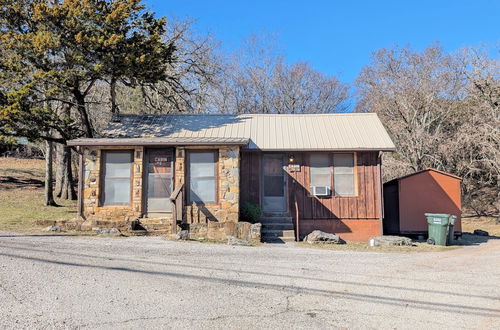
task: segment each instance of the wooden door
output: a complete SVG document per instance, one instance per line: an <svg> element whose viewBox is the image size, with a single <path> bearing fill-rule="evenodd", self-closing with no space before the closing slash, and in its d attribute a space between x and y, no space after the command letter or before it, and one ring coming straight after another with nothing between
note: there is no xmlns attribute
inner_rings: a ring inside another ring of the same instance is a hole
<svg viewBox="0 0 500 330"><path fill-rule="evenodd" d="M147 166L146 183L147 187L146 196L146 208L148 217L156 217L161 216L166 213L171 212L172 208L172 204L169 198L172 192L173 178L173 149L159 149L153 148L147 150Z"/></svg>
<svg viewBox="0 0 500 330"><path fill-rule="evenodd" d="M262 161L262 174L263 172L262 181L262 207L264 212L273 213L281 213L286 212L286 207L287 203L286 196L286 178L284 168L284 155L280 154L264 154Z"/></svg>

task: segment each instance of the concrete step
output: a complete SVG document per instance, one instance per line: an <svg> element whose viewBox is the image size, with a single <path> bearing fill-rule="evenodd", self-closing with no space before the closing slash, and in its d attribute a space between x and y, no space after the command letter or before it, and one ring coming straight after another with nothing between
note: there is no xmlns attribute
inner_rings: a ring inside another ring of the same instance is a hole
<svg viewBox="0 0 500 330"><path fill-rule="evenodd" d="M294 227L293 223L286 223L275 222L271 223L263 223L262 226L262 230L274 230L272 229L281 230L293 230L294 228Z"/></svg>
<svg viewBox="0 0 500 330"><path fill-rule="evenodd" d="M144 236L148 235L148 231L146 230L131 230L127 232L126 231L126 235L133 236Z"/></svg>
<svg viewBox="0 0 500 330"><path fill-rule="evenodd" d="M262 224L269 223L293 223L293 221L292 217L279 217L275 216L277 217L262 217L261 216L260 221Z"/></svg>
<svg viewBox="0 0 500 330"><path fill-rule="evenodd" d="M271 237L269 238L276 237L295 238L295 234L294 230L279 230L273 229L271 230L262 230L261 235L263 237Z"/></svg>
<svg viewBox="0 0 500 330"><path fill-rule="evenodd" d="M262 241L264 243L278 244L282 243L281 244L289 242L295 242L295 240L294 238L278 237L276 238L263 238Z"/></svg>
<svg viewBox="0 0 500 330"><path fill-rule="evenodd" d="M144 228L148 231L155 231L162 230L166 230L171 227L169 226L171 225L163 224L151 224L147 223L149 224L141 224L143 228Z"/></svg>
<svg viewBox="0 0 500 330"><path fill-rule="evenodd" d="M294 227L293 223L262 223L262 230L267 229L281 229L285 230L290 229L290 230L294 229Z"/></svg>

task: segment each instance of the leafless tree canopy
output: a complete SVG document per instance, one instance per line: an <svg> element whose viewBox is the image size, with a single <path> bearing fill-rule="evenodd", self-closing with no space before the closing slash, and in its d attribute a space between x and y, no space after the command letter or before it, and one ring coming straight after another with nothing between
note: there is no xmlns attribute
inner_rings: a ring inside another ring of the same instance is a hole
<svg viewBox="0 0 500 330"><path fill-rule="evenodd" d="M356 110L362 112L377 112L386 126L397 146L397 153L385 156L385 179L389 179L421 169L432 167L462 176L464 200L466 206L481 214L498 212L500 164L500 65L498 60L490 58L485 50L477 49L465 49L452 54L445 54L439 45L434 45L421 52L415 52L408 48L383 49L373 54L372 63L363 69L356 82L359 100Z"/></svg>
<svg viewBox="0 0 500 330"><path fill-rule="evenodd" d="M246 40L243 47L233 54L225 61L217 85L213 87L210 106L216 111L227 113L315 113L342 112L348 110L349 87L334 77L325 75L315 70L307 63L287 64L284 56L279 53L273 39L267 36L255 36Z"/></svg>

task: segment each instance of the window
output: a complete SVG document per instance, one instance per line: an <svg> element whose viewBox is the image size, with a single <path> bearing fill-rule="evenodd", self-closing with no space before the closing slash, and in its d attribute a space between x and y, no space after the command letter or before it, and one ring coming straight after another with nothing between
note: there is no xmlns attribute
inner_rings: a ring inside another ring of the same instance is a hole
<svg viewBox="0 0 500 330"><path fill-rule="evenodd" d="M331 187L330 157L330 155L326 153L320 153L316 154L310 154L310 183L311 187L316 186L324 186Z"/></svg>
<svg viewBox="0 0 500 330"><path fill-rule="evenodd" d="M132 158L132 151L103 151L103 160L104 168L102 184L105 185L101 188L102 194L102 205L106 206L111 205L130 205L131 193L131 180Z"/></svg>
<svg viewBox="0 0 500 330"><path fill-rule="evenodd" d="M216 152L212 151L206 152L189 152L189 169L188 167L189 174L189 186L188 201L202 204L211 203L216 203L216 172L216 158L217 160Z"/></svg>
<svg viewBox="0 0 500 330"><path fill-rule="evenodd" d="M355 168L354 163L355 158L353 153L340 153L338 154L334 154L334 190L336 195L341 196L355 196L356 194L355 182L354 169Z"/></svg>

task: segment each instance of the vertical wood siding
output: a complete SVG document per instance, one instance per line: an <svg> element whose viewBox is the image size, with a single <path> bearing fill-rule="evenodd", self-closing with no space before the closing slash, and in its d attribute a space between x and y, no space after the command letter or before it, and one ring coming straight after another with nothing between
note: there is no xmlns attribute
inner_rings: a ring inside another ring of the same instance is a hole
<svg viewBox="0 0 500 330"><path fill-rule="evenodd" d="M377 180L381 180L377 169L378 152L358 152L356 159L356 173L357 195L350 197L331 196L323 198L311 196L309 192L310 178L309 158L310 152L294 152L295 163L300 165L300 171L288 173L289 212L293 214L294 195L296 196L299 207L299 215L301 220L353 219L380 219L380 194L377 190ZM241 152L241 203L248 202L259 204L261 187L260 182L261 152Z"/></svg>
<svg viewBox="0 0 500 330"><path fill-rule="evenodd" d="M260 205L260 183L261 155L263 155L259 152L241 152L240 169L240 203L243 203L247 202L255 204Z"/></svg>

